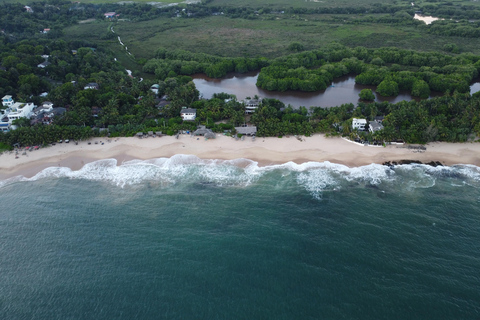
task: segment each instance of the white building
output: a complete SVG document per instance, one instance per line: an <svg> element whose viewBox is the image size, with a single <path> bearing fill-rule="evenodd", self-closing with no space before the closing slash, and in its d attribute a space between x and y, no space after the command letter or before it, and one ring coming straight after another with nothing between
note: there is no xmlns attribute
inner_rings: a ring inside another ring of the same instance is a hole
<svg viewBox="0 0 480 320"><path fill-rule="evenodd" d="M30 118L30 117L35 106L33 103L23 103L17 102L11 107L4 110L4 115L9 118L8 119L8 124L12 124L13 121L18 119L21 118Z"/></svg>
<svg viewBox="0 0 480 320"><path fill-rule="evenodd" d="M352 123L352 129L363 130L365 130L366 123L367 123L366 119L363 119L353 118Z"/></svg>
<svg viewBox="0 0 480 320"><path fill-rule="evenodd" d="M243 101L245 106L246 113L253 113L259 106L262 101L262 99L260 98L258 99L246 99Z"/></svg>
<svg viewBox="0 0 480 320"><path fill-rule="evenodd" d="M8 107L12 106L14 103L14 101L11 95L6 95L2 98L2 102L3 106Z"/></svg>
<svg viewBox="0 0 480 320"><path fill-rule="evenodd" d="M185 109L182 109L181 114L180 114L183 120L186 121L194 121L196 117L196 109L187 108L183 108Z"/></svg>
<svg viewBox="0 0 480 320"><path fill-rule="evenodd" d="M5 132L16 129L15 125L12 125L13 121L22 118L30 118L32 114L35 107L34 103L22 103L16 102L11 107L7 107L6 109L2 111L4 113L0 117L0 131Z"/></svg>
<svg viewBox="0 0 480 320"><path fill-rule="evenodd" d="M53 107L53 103L49 101L44 101L42 107L44 112L48 112L52 111Z"/></svg>
<svg viewBox="0 0 480 320"><path fill-rule="evenodd" d="M153 84L150 88L151 91L156 95L157 95L160 87L158 84Z"/></svg>

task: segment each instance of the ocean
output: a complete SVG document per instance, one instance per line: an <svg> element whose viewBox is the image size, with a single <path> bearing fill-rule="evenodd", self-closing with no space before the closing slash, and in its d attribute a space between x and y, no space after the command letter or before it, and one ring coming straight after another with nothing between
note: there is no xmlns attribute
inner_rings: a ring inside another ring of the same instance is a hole
<svg viewBox="0 0 480 320"><path fill-rule="evenodd" d="M375 164L354 168L328 163L287 164L263 167L250 160L201 160L193 156L178 155L171 158L126 162L118 165L115 160L103 160L88 164L78 171L62 168L47 168L32 178L15 177L0 182L0 200L3 209L0 218L0 319L437 319L480 319L480 168L467 165L436 167L415 164L390 167Z"/></svg>

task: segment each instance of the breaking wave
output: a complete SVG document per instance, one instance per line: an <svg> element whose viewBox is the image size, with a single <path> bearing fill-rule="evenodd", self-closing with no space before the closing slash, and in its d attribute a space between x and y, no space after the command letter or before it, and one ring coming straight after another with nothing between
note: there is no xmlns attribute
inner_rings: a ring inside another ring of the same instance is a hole
<svg viewBox="0 0 480 320"><path fill-rule="evenodd" d="M346 186L363 186L377 188L412 190L420 188L430 188L435 186L438 179L446 181L455 186L463 186L480 187L480 168L472 165L460 165L448 167L433 167L426 165L413 164L391 167L375 164L351 168L343 165L326 162L309 162L298 164L291 162L261 167L257 162L247 159L225 160L206 160L190 155L176 155L169 158L162 158L147 160L133 160L118 164L116 159L100 160L86 164L79 170L74 171L66 167L51 167L43 170L31 178L19 176L0 181L0 188L13 183L34 181L45 179L82 179L94 181L99 181L123 188L128 186L141 185L148 182L152 182L161 187L167 187L182 183L193 184L197 183L213 185L219 187L247 187L260 181L271 179L288 179L305 190L315 198L321 199L324 192L340 190Z"/></svg>

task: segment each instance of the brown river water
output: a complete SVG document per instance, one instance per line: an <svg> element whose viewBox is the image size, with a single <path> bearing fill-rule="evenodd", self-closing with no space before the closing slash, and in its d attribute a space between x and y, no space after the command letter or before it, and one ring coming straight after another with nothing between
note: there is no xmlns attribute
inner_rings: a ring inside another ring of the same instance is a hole
<svg viewBox="0 0 480 320"><path fill-rule="evenodd" d="M249 97L253 97L256 95L262 98L273 98L297 108L301 106L309 107L313 106L328 107L337 106L347 103L352 103L356 105L359 101L359 94L361 90L366 88L372 89L376 97L376 101L380 102L387 101L393 103L405 100L409 101L413 99L418 100L420 99L412 97L408 92L401 92L397 97L383 97L375 93L375 86L371 86L359 85L355 83L355 77L351 75L338 78L333 81L330 87L323 91L313 92L288 91L282 92L268 91L257 87L256 84L258 72L251 72L242 74L233 73L219 79L210 78L203 74L199 74L193 75L194 82L202 97L207 99L211 98L214 93L219 93L223 92L235 95L239 101ZM480 91L480 83L477 82L471 85L471 94ZM440 93L432 93L431 97L443 95Z"/></svg>

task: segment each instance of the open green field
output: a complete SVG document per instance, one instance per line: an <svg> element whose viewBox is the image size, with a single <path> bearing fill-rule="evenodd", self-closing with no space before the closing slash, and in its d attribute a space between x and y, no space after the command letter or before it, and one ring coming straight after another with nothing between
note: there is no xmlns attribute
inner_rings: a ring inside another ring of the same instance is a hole
<svg viewBox="0 0 480 320"><path fill-rule="evenodd" d="M126 0L125 3L149 3L156 6L167 5L174 3L195 2L197 1L193 0L164 0L160 1L140 0L130 1ZM105 4L106 3L119 3L123 1L115 0L78 0L78 2L83 3ZM27 5L32 3L35 1L29 0L0 0L0 4L5 3L16 3L27 4Z"/></svg>
<svg viewBox="0 0 480 320"><path fill-rule="evenodd" d="M374 6L380 3L385 5L388 4L400 4L414 2L417 6L422 4L441 5L447 3L460 6L463 5L471 5L480 6L480 1L474 0L461 0L439 1L436 2L423 0L400 1L394 0L357 0L355 1L349 0L272 0L214 0L207 5L216 6L220 6L243 7L247 6L254 7L258 7L262 6L274 8L311 8L322 7L329 8L363 6Z"/></svg>
<svg viewBox="0 0 480 320"><path fill-rule="evenodd" d="M257 8L264 7L275 9L276 8L317 8L319 7L326 8L362 6L374 6L378 4L400 4L399 0L332 0L259 0L214 0L206 5L208 6L249 7ZM168 5L174 3L184 4L201 2L201 0L164 0L160 1L142 0L129 1L107 0L79 0L80 3L93 3L97 4L110 3L148 3L157 6ZM457 0L433 2L424 0L415 1L411 1L418 5L427 4L437 6L449 3L457 6L470 5L480 6L480 1L474 0ZM0 3L15 3L30 4L35 1L29 0L0 0Z"/></svg>
<svg viewBox="0 0 480 320"><path fill-rule="evenodd" d="M363 23L358 25L338 22L343 20L326 15L313 15L284 17L283 14L281 19L259 20L232 19L220 16L216 16L200 19L161 18L140 22L120 21L114 24L115 37L109 40L101 40L108 30L109 23L102 21L76 25L65 29L65 36L70 39L79 38L94 41L107 48L114 50L122 49L116 37L120 36L122 40L135 57L148 59L153 57L156 50L160 47L171 49L182 49L228 57L248 56L253 57L262 56L271 58L290 53L286 47L293 42L300 42L307 50L321 47L334 41L350 46L382 47L391 46L424 51L441 50L446 43L454 43L464 52L480 53L480 48L473 39L456 37L440 37L425 32L421 27ZM353 19L356 17L349 16L344 19Z"/></svg>
<svg viewBox="0 0 480 320"><path fill-rule="evenodd" d="M385 4L394 4L398 1L392 0L385 0L381 1L377 0L358 0L354 1L350 0L283 0L260 0L262 1L254 0L214 0L208 4L214 6L250 7L258 7L263 6L275 8L288 8L292 7L297 8L302 7L306 8L327 7L338 7L361 6L367 6L380 3Z"/></svg>

